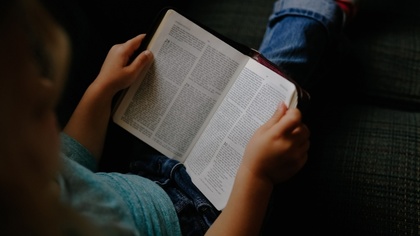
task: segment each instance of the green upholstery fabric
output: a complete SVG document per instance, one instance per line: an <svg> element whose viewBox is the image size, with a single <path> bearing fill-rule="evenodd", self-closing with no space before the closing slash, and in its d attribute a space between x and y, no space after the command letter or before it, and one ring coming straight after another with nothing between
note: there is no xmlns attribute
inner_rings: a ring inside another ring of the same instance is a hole
<svg viewBox="0 0 420 236"><path fill-rule="evenodd" d="M272 8L274 1L272 0L249 0L245 1L223 0L216 0L212 1L191 1L186 10L187 14L205 25L234 40L254 48L254 49L258 49L264 34L269 15L271 14Z"/></svg>
<svg viewBox="0 0 420 236"><path fill-rule="evenodd" d="M348 30L349 41L346 48L352 61L348 62L351 67L347 69L343 68L342 71L351 70L351 77L345 79L352 80L357 80L358 89L358 93L379 103L397 108L413 109L419 112L420 94L420 80L419 75L420 47L419 43L420 31L420 15L418 11L420 8L420 2L416 1L405 1L393 1L387 5L383 6L378 2L376 6L382 6L382 8L377 8L373 5L369 5L370 0L363 5L359 16L354 23Z"/></svg>
<svg viewBox="0 0 420 236"><path fill-rule="evenodd" d="M345 229L343 233L355 233L352 235L401 235L402 232L413 235L417 234L420 217L419 193L420 187L420 166L419 162L420 150L419 140L420 134L420 129L418 125L420 121L420 114L411 112L368 106L352 105L344 107L342 112L325 120L323 135L317 136L322 140L317 142L316 159L307 165L311 172L310 177L317 180L312 188L321 196L319 210L324 209L322 221L333 223L336 230Z"/></svg>

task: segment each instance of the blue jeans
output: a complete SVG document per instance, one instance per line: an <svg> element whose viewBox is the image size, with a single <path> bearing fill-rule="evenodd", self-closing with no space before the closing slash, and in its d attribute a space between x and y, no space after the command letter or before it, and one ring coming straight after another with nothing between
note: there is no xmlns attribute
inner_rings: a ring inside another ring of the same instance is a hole
<svg viewBox="0 0 420 236"><path fill-rule="evenodd" d="M174 204L179 219L181 230L183 235L204 235L210 226L215 220L220 213L198 189L192 182L190 177L186 171L185 166L177 161L161 155L151 155L140 160L132 162L130 166L130 171L131 173L140 175L154 181L166 191Z"/></svg>
<svg viewBox="0 0 420 236"><path fill-rule="evenodd" d="M280 0L275 2L273 12L269 19L264 37L259 49L262 54L281 68L287 74L301 85L305 87L317 81L309 81L315 70L326 64L324 60L328 59L328 54L341 32L343 23L343 13L333 0Z"/></svg>
<svg viewBox="0 0 420 236"><path fill-rule="evenodd" d="M279 66L299 83L303 83L310 78L311 74L321 63L329 46L340 32L342 24L342 13L333 0L280 0L275 3L273 12L269 19L265 35L259 51L270 60ZM192 182L183 165L176 161L160 155L152 156L142 160L133 162L131 166L131 172L155 180L168 194L173 202L179 218L182 231L184 235L203 235L220 213L213 206Z"/></svg>

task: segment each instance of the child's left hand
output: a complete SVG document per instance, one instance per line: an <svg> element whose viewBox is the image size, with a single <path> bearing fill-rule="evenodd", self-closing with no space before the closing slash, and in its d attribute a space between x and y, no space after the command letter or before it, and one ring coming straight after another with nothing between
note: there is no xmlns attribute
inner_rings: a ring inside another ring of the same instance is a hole
<svg viewBox="0 0 420 236"><path fill-rule="evenodd" d="M301 122L302 113L297 109L289 109L282 103L269 121L268 121L257 130L251 139L247 146L244 157L243 163L240 165L253 174L254 177L260 178L274 184L285 181L293 176L303 167L307 159L307 154L310 144L309 138L310 132L306 125Z"/></svg>

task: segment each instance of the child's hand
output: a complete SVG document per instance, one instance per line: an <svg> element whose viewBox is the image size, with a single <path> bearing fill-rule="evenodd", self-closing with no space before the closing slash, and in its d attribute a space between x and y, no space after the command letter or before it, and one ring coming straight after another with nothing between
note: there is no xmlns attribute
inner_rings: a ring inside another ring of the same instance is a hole
<svg viewBox="0 0 420 236"><path fill-rule="evenodd" d="M130 59L133 54L139 47L145 35L140 35L122 44L115 45L111 48L104 62L99 74L93 83L89 86L64 129L65 133L72 137L89 150L98 161L102 155L103 147L109 121L112 109L112 101L115 94L121 90L126 88L132 84L138 77L141 72L146 70L151 64L153 57L149 51L145 51L140 54L130 63Z"/></svg>
<svg viewBox="0 0 420 236"><path fill-rule="evenodd" d="M139 74L151 64L153 57L152 53L148 50L144 51L140 54L129 64L129 61L134 52L140 45L145 35L142 34L122 44L114 45L110 50L103 64L99 74L93 84L99 87L102 92L112 97L114 95L119 91L128 87L138 78Z"/></svg>
<svg viewBox="0 0 420 236"><path fill-rule="evenodd" d="M272 184L282 182L288 179L298 172L303 166L307 159L307 152L309 148L309 131L305 124L301 123L301 112L297 109L289 109L282 103L273 116L263 125L257 130L251 139L246 149L243 162L240 167L247 169L251 175L264 181L267 181Z"/></svg>

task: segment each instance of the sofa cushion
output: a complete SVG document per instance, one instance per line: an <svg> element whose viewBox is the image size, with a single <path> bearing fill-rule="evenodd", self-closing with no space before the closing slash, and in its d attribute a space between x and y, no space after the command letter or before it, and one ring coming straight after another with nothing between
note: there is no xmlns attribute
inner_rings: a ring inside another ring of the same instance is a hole
<svg viewBox="0 0 420 236"><path fill-rule="evenodd" d="M214 30L231 39L256 49L258 49L262 40L268 20L269 15L271 14L274 2L273 0L250 0L246 1L228 0L218 0L214 1L192 1L188 7L187 11L188 15Z"/></svg>
<svg viewBox="0 0 420 236"><path fill-rule="evenodd" d="M420 147L418 137L420 137L420 113L401 111L368 106L348 106L335 116L330 116L318 134L320 140L317 160L313 167L313 172L319 182L316 189L323 197L321 201L327 212L325 216L339 228L347 229L347 232L357 232L365 235L416 234L420 223L420 206L417 201L420 188Z"/></svg>
<svg viewBox="0 0 420 236"><path fill-rule="evenodd" d="M390 107L419 110L420 106L420 46L419 42L420 34L420 15L418 11L420 7L420 1L385 1L386 5L378 2L375 6L371 1L367 1L362 7L358 18L349 26L347 34L348 39L343 45L344 58L341 69L344 79L353 82L354 94L360 96L360 100Z"/></svg>

